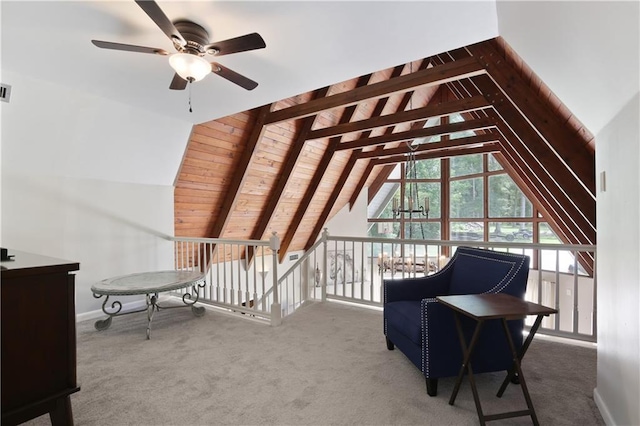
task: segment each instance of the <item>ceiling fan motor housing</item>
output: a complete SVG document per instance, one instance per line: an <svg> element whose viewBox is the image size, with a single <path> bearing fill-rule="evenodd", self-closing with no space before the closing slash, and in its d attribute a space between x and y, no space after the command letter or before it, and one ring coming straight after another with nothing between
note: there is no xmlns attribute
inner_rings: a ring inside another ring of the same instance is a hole
<svg viewBox="0 0 640 426"><path fill-rule="evenodd" d="M183 46L174 40L174 47L180 52L196 54L202 57L205 53L204 46L209 44L209 34L202 26L190 21L176 21L174 24L175 27L187 42L187 46Z"/></svg>

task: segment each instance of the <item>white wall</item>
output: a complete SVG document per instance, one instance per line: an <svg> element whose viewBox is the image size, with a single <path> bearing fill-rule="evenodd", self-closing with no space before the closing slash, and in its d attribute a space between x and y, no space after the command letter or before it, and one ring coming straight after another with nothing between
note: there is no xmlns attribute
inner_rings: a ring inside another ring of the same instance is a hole
<svg viewBox="0 0 640 426"><path fill-rule="evenodd" d="M353 206L346 205L332 218L325 224L330 236L367 237L367 211L368 189L364 187Z"/></svg>
<svg viewBox="0 0 640 426"><path fill-rule="evenodd" d="M593 395L607 424L640 425L640 406L637 399L640 394L640 320L638 312L640 308L640 177L638 167L640 159L639 121L640 55L640 6L638 2L578 2L499 1L497 5L499 33L596 137L596 173L606 172L606 191L597 193L598 348L597 387Z"/></svg>
<svg viewBox="0 0 640 426"><path fill-rule="evenodd" d="M163 238L173 233L173 188L169 186L158 186L117 183L95 180L49 176L45 177L3 173L2 180L2 246L64 259L80 262L80 270L76 276L76 310L77 314L99 309L102 301L94 299L90 290L91 285L103 279L124 274L149 270L173 269L172 243Z"/></svg>
<svg viewBox="0 0 640 426"><path fill-rule="evenodd" d="M1 173L2 224L0 240L1 246L81 262L76 278L76 312L80 314L100 308L101 301L93 298L89 288L94 282L110 277L135 272L172 268L172 244L164 238L173 234L173 183L192 125L108 100L3 70L2 82L12 85L11 103L1 103L2 166Z"/></svg>
<svg viewBox="0 0 640 426"><path fill-rule="evenodd" d="M2 82L12 86L11 103L1 103L2 121L2 153L3 157L2 170L46 176L50 175L156 185L173 185L192 127L190 123L153 113L117 102L18 74L2 69Z"/></svg>
<svg viewBox="0 0 640 426"><path fill-rule="evenodd" d="M640 160L640 141L638 119L640 115L640 96L637 92L635 97L597 136L597 147L603 146L597 152L597 174L606 173L606 191L599 190L597 211L598 239L598 362L597 385L594 395L607 424L628 425L640 425L640 406L637 399L640 394L640 193L640 173L638 167Z"/></svg>

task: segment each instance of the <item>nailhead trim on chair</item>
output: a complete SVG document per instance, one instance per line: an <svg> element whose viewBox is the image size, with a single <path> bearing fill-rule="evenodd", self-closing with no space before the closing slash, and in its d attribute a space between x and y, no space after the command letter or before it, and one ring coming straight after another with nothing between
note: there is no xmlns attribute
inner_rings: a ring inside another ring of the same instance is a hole
<svg viewBox="0 0 640 426"><path fill-rule="evenodd" d="M503 279L490 289L482 293L496 293L500 290L505 288L509 284L513 278L513 273L516 263L512 261L503 260L499 259L495 259L487 257L475 255L465 253L461 253L461 256L465 256L470 257L481 259L487 261L493 261L497 263L504 263L512 266ZM506 284L502 285L502 282L509 277L510 277Z"/></svg>
<svg viewBox="0 0 640 426"><path fill-rule="evenodd" d="M521 255L499 252L501 255L505 255L519 260L519 262L490 258L485 255L483 250L465 247L465 250L473 250L483 254L476 255L457 251L449 263L437 273L440 273L452 266L456 257L465 255L482 259L511 264L511 268L504 278L495 286L484 293L498 293L508 286L515 277L517 271L523 267L526 258ZM428 316L426 315L427 305L429 303L437 302L436 298L426 298L421 300L421 326L423 331L422 336L422 359L421 359L423 375L427 378L430 376L430 372L428 360L429 356L428 321ZM502 284L505 279L510 276L506 283ZM385 292L386 294L386 285Z"/></svg>
<svg viewBox="0 0 640 426"><path fill-rule="evenodd" d="M383 281L383 307L387 302L387 285L384 279ZM385 336L387 336L387 320L385 316L383 323L383 331Z"/></svg>
<svg viewBox="0 0 640 426"><path fill-rule="evenodd" d="M496 259L490 258L485 255L474 255L466 253L459 253L462 255L479 258L485 260L489 260L497 262L506 263L510 263L512 266L508 273L506 275L497 285L483 293L498 293L505 289L512 281L515 278L516 272L522 268L526 258L519 255L509 253L499 252L501 255L505 255L519 260L519 262L515 261L511 262L506 260ZM503 284L503 281L508 277L509 277L508 281ZM478 250L476 249L470 249L473 250ZM456 251L456 256L458 253Z"/></svg>
<svg viewBox="0 0 640 426"><path fill-rule="evenodd" d="M429 353L428 324L428 317L426 314L427 304L430 303L437 302L436 298L427 298L421 300L421 326L423 331L422 336L422 340L421 345L423 349L421 354L422 358L421 361L422 367L421 369L425 377L429 377L429 364L427 361Z"/></svg>

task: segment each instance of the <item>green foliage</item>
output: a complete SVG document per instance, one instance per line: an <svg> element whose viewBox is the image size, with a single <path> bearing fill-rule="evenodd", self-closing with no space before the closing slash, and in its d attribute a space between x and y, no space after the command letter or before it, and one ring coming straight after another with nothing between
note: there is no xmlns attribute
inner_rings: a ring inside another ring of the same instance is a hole
<svg viewBox="0 0 640 426"><path fill-rule="evenodd" d="M468 155L452 157L450 160L450 171L451 177L465 176L468 175L482 173L483 169L483 158L482 154L476 154L472 155Z"/></svg>
<svg viewBox="0 0 640 426"><path fill-rule="evenodd" d="M489 217L532 217L532 204L526 198L512 179L506 174L489 176L488 185L489 183Z"/></svg>
<svg viewBox="0 0 640 426"><path fill-rule="evenodd" d="M429 160L424 160L416 161L416 179L441 179L441 163L440 159L431 159Z"/></svg>
<svg viewBox="0 0 640 426"><path fill-rule="evenodd" d="M483 204L483 189L482 178L474 178L470 179L456 180L450 182L450 217L455 218L480 218L484 217Z"/></svg>

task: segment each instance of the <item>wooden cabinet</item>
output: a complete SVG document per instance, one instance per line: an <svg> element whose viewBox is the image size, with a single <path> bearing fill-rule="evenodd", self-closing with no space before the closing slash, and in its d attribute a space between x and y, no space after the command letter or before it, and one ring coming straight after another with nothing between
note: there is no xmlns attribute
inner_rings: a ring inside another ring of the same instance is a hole
<svg viewBox="0 0 640 426"><path fill-rule="evenodd" d="M14 259L0 262L1 337L1 387L2 425L15 425L49 412L52 425L73 425L73 420L69 395L80 390L76 380L76 340L74 275L70 272L79 270L79 263L17 251L9 250Z"/></svg>

